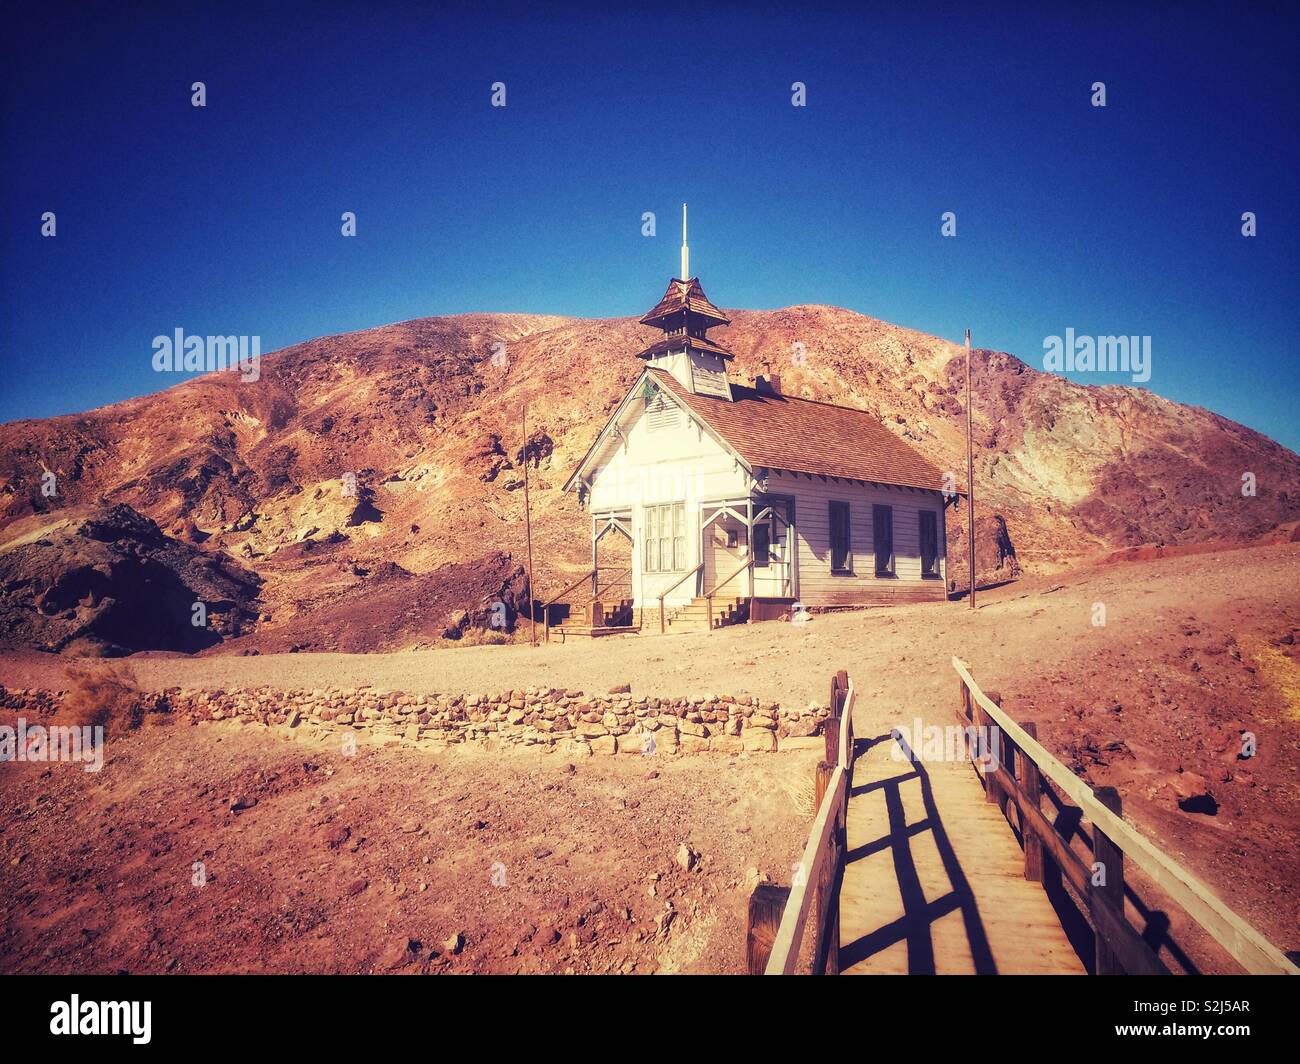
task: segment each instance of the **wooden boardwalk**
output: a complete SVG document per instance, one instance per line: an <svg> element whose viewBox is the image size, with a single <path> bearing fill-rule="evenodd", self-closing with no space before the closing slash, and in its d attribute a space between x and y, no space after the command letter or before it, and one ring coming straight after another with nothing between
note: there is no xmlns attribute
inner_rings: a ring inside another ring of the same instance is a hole
<svg viewBox="0 0 1300 1064"><path fill-rule="evenodd" d="M815 767L816 814L791 886L760 882L749 897L745 939L746 970L752 974L1101 974L1170 974L1166 956L1184 971L1195 971L1147 902L1126 884L1125 865L1131 861L1159 892L1182 908L1247 973L1300 975L1300 967L1219 899L1212 890L1122 819L1122 797L1114 787L1091 787L1038 742L1033 721L1018 722L1004 711L998 694L982 692L965 662L953 657L961 701L953 717L964 739L932 760L914 760L891 734L872 735L845 669L832 676L829 717L823 729L826 757Z"/></svg>
<svg viewBox="0 0 1300 1064"><path fill-rule="evenodd" d="M901 747L889 736L863 738L859 730L847 809L846 852L839 906L841 974L1085 974L1085 970L1041 884L1024 878L1024 855L998 804L986 802L984 789L968 762L896 760Z"/></svg>

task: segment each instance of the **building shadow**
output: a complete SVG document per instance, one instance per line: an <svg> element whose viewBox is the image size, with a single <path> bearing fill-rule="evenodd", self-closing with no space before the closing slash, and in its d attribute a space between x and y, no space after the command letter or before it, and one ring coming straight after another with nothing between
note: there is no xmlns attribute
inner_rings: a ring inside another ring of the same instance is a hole
<svg viewBox="0 0 1300 1064"><path fill-rule="evenodd" d="M976 974L997 974L997 969L973 892L959 863L937 809L929 775L920 759L902 763L898 775L851 789L850 798L883 790L888 819L888 834L846 852L845 867L886 850L890 852L903 906L903 916L841 946L839 957L841 971L901 942L906 942L909 974L936 974L932 927L954 911L960 912ZM929 833L952 889L938 898L926 899L912 849L913 841ZM924 814L923 819L908 825L901 786L914 779L920 783ZM894 741L894 735L883 735L854 742L855 759L880 743Z"/></svg>
<svg viewBox="0 0 1300 1064"><path fill-rule="evenodd" d="M977 594L992 591L1016 583L1018 578L1009 577L990 583L977 585ZM964 601L969 595L969 586L948 591L947 596L948 601L953 602Z"/></svg>

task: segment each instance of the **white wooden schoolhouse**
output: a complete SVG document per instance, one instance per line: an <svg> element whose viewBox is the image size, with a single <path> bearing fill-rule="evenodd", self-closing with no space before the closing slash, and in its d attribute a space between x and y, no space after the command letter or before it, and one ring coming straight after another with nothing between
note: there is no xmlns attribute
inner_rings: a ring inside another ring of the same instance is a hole
<svg viewBox="0 0 1300 1064"><path fill-rule="evenodd" d="M782 394L777 376L742 386L728 374L734 356L707 333L730 322L689 273L685 245L681 278L672 278L661 301L640 320L663 335L638 355L645 366L566 484L592 516L591 602L568 618L569 630L593 635L632 630L688 630L797 615L803 610L946 598L945 498L941 473L866 411ZM621 565L629 572L602 571L602 543L625 536Z"/></svg>

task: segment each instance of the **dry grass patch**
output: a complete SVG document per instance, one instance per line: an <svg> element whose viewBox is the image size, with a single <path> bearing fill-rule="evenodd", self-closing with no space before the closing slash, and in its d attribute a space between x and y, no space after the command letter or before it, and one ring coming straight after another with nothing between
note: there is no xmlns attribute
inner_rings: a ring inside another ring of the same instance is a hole
<svg viewBox="0 0 1300 1064"><path fill-rule="evenodd" d="M95 664L70 667L67 671L70 686L62 701L60 716L66 724L82 727L103 727L105 734L120 729L132 730L139 727L149 706L132 669L124 664Z"/></svg>

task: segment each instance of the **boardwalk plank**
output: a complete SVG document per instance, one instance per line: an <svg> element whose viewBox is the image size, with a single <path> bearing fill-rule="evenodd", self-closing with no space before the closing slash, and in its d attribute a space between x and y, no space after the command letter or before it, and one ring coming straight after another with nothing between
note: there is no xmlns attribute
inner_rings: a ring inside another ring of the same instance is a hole
<svg viewBox="0 0 1300 1064"><path fill-rule="evenodd" d="M840 900L842 970L844 974L973 973L1034 974L1083 974L1085 968L1070 944L1049 899L1039 884L1023 879L1024 855L998 806L985 802L983 789L967 765L942 762L917 765L891 756L899 747L889 738L858 750L848 808L847 835L848 854Z"/></svg>

